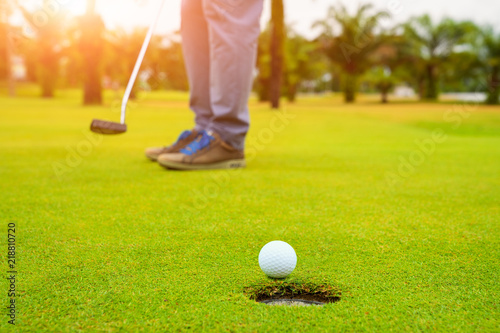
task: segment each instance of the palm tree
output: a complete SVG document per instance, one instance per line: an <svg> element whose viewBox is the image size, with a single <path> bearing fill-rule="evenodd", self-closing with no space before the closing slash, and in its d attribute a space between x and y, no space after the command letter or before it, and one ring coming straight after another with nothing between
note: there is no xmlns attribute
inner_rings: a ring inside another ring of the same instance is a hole
<svg viewBox="0 0 500 333"><path fill-rule="evenodd" d="M80 31L81 35L80 42L80 51L83 56L84 62L84 96L83 105L98 105L102 104L102 91L101 74L103 47L104 43L103 38L104 28L104 24L100 16L96 14L95 9L96 0L88 0L86 14L80 18Z"/></svg>
<svg viewBox="0 0 500 333"><path fill-rule="evenodd" d="M380 92L381 96L381 103L388 103L388 97L389 93L393 88L397 82L397 81L390 68L388 67L382 67L378 66L373 68L368 72L366 76L366 80L370 83Z"/></svg>
<svg viewBox="0 0 500 333"><path fill-rule="evenodd" d="M298 92L301 83L307 80L314 80L326 71L324 57L323 53L319 50L318 43L314 41L310 41L296 32L291 26L285 26L285 32L284 55L282 71L282 80L280 90L281 96L286 95L289 102L294 102ZM261 102L270 102L270 96L271 68L270 39L270 24L262 32L259 37L257 62L258 74L256 79L254 88Z"/></svg>
<svg viewBox="0 0 500 333"><path fill-rule="evenodd" d="M496 105L500 103L499 98L500 100L500 34L496 35L494 31L491 27L487 27L483 32L484 44L484 49L486 52L485 58L486 66L489 72L488 85L488 95L486 103L492 105Z"/></svg>
<svg viewBox="0 0 500 333"><path fill-rule="evenodd" d="M385 41L385 36L377 33L380 20L391 16L387 11L373 11L373 5L369 4L365 4L360 6L354 15L350 15L345 6L341 5L330 8L326 19L314 24L322 29L322 33L319 39L323 46L325 52L329 59L339 67L343 75L343 88L345 101L349 103L355 101L355 95L357 90L358 78L371 67L372 63L371 57L374 53ZM340 33L335 30L336 26L340 28Z"/></svg>
<svg viewBox="0 0 500 333"><path fill-rule="evenodd" d="M273 109L278 109L280 105L282 79L284 64L285 27L284 18L284 7L283 0L272 0L271 17L271 44L270 48L271 58L270 94L271 105Z"/></svg>
<svg viewBox="0 0 500 333"><path fill-rule="evenodd" d="M38 77L42 90L42 97L47 98L53 97L59 73L59 65L62 47L61 46L63 40L67 15L67 12L60 10L54 15L46 15L46 20L42 22L38 22L35 16L23 7L19 6L25 19L31 24L36 35L36 40L37 44L36 49L38 64L37 62ZM52 4L52 0L43 0L43 8L51 8Z"/></svg>
<svg viewBox="0 0 500 333"><path fill-rule="evenodd" d="M325 74L328 70L326 66L327 61L324 61L324 55L319 48L318 43L314 41L310 41L293 30L293 27L287 27L287 39L285 45L284 80L284 87L286 91L286 95L289 102L295 102L300 85L305 81L313 80Z"/></svg>
<svg viewBox="0 0 500 333"><path fill-rule="evenodd" d="M428 14L423 16L412 18L408 23L404 25L404 32L410 43L413 55L421 63L424 70L425 84L421 96L424 99L436 100L438 97L439 70L441 65L456 51L458 47L466 45L469 41L470 33L476 28L471 22L465 22L457 23L451 19L446 18L436 25L432 21Z"/></svg>

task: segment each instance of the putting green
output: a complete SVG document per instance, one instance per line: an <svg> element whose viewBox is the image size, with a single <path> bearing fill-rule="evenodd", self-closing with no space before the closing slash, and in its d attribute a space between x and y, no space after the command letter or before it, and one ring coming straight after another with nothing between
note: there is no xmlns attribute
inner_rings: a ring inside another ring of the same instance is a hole
<svg viewBox="0 0 500 333"><path fill-rule="evenodd" d="M251 101L253 125L248 142L248 168L242 171L168 172L143 157L144 147L167 144L192 125L192 115L186 110L187 96L181 93L143 93L139 101L131 104L128 134L106 138L91 135L88 129L92 118L119 120L119 96L108 93L105 107L82 108L78 93L63 92L53 101L27 96L16 99L0 98L0 175L3 189L0 193L0 220L3 225L4 275L7 269L7 223L16 224L16 327L19 332L134 331L174 331L186 329L213 331L447 331L500 331L500 107L399 102L384 106L367 96L355 105L343 105L339 96L303 97L295 105L285 104L282 112L271 112L266 105ZM309 284L325 284L342 291L340 301L320 307L288 307L260 305L244 294L247 287L268 282L258 267L257 257L261 247L271 240L284 240L296 249L299 264L290 278ZM7 314L9 282L2 278L3 311L0 332L10 328Z"/></svg>

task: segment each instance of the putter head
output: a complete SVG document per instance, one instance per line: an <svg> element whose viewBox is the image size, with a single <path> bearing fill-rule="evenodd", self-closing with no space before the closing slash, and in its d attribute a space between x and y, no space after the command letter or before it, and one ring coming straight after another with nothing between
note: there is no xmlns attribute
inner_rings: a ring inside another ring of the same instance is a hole
<svg viewBox="0 0 500 333"><path fill-rule="evenodd" d="M90 128L92 132L105 135L112 135L125 133L127 130L127 125L125 124L118 123L100 120L94 119L91 124Z"/></svg>

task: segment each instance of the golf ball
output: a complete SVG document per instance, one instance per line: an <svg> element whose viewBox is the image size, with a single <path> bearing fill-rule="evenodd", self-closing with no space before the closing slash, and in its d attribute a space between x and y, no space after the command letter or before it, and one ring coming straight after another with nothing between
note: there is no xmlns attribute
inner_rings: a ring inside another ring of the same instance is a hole
<svg viewBox="0 0 500 333"><path fill-rule="evenodd" d="M272 278L284 278L291 274L294 269L296 268L297 258L294 248L287 243L282 241L272 241L264 246L259 253L259 266L266 275Z"/></svg>

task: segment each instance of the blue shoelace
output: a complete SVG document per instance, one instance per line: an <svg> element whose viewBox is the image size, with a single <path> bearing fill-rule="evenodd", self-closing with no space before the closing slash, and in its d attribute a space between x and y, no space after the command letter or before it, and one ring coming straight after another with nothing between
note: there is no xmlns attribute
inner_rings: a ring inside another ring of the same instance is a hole
<svg viewBox="0 0 500 333"><path fill-rule="evenodd" d="M190 156L191 156L204 149L208 147L213 140L215 140L215 138L208 133L208 132L204 130L200 132L200 134L197 139L180 151L184 154Z"/></svg>

